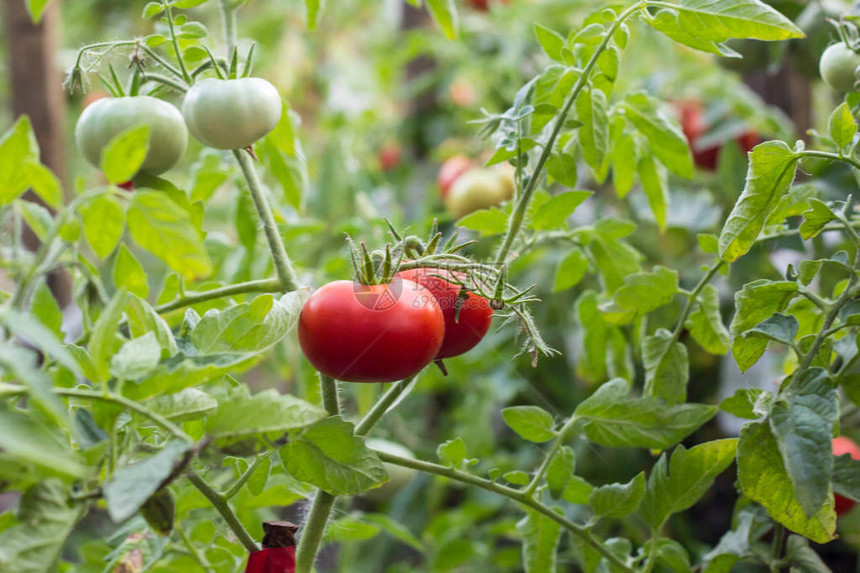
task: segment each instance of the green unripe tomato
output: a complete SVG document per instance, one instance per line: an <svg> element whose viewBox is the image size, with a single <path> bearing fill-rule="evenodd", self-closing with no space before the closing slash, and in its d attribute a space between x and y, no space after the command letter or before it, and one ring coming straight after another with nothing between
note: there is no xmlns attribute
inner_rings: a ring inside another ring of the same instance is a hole
<svg viewBox="0 0 860 573"><path fill-rule="evenodd" d="M154 175L158 175L168 170L178 162L186 149L188 134L182 115L174 106L162 100L147 96L116 98L101 98L85 108L78 121L75 133L77 146L87 161L98 168L101 164L101 154L112 138L131 128L143 125L149 126L149 149L140 170Z"/></svg>
<svg viewBox="0 0 860 573"><path fill-rule="evenodd" d="M852 92L857 91L855 84L858 79L854 72L860 64L860 55L849 48L842 41L828 47L822 55L819 66L822 79L833 89L840 92Z"/></svg>
<svg viewBox="0 0 860 573"><path fill-rule="evenodd" d="M413 479L418 472L413 469L387 463L382 463L389 476L389 481L380 487L365 492L364 496L374 501L384 501L401 489ZM365 442L367 447L376 450L406 458L415 459L414 455L408 448L397 443L381 439L369 438Z"/></svg>
<svg viewBox="0 0 860 573"><path fill-rule="evenodd" d="M225 150L242 149L250 146L274 129L281 117L282 105L279 93L271 83L261 78L246 78L227 80L209 78L199 81L187 92L182 108L182 115L191 134L203 144L213 148Z"/></svg>
<svg viewBox="0 0 860 573"><path fill-rule="evenodd" d="M478 168L468 171L455 180L444 200L445 207L452 216L457 219L477 210L490 208L512 198L515 190L511 170L507 168Z"/></svg>

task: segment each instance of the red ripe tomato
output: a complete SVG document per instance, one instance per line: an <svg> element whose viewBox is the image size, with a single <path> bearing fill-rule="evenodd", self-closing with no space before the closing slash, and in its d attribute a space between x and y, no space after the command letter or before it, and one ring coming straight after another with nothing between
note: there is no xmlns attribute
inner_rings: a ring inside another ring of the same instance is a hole
<svg viewBox="0 0 860 573"><path fill-rule="evenodd" d="M704 120L702 106L699 102L689 101L679 103L682 130L688 141L692 150L695 165L704 170L711 171L717 169L719 154L723 146L719 144L710 146L706 148L702 148L697 144L699 139L709 130ZM760 141L759 135L752 130L748 130L735 139L742 151L746 153L753 149Z"/></svg>
<svg viewBox="0 0 860 573"><path fill-rule="evenodd" d="M420 285L396 278L391 284L368 285L342 280L328 283L314 293L306 303L300 315L298 329L299 342L306 357L317 370L338 380L352 382L392 382L411 377L433 361L441 346L445 332L443 313L432 294Z"/></svg>
<svg viewBox="0 0 860 573"><path fill-rule="evenodd" d="M487 12L489 9L490 0L467 0L470 7L478 11ZM502 0L502 3L506 4L509 0Z"/></svg>
<svg viewBox="0 0 860 573"><path fill-rule="evenodd" d="M469 293L461 306L457 317L456 308L460 286L441 277L453 278L455 276L450 272L440 269L421 268L407 270L399 273L399 277L418 284L430 291L438 302L444 316L445 332L443 342L435 358L440 359L461 355L474 347L483 339L489 329L493 313L489 300L474 293Z"/></svg>
<svg viewBox="0 0 860 573"><path fill-rule="evenodd" d="M134 185L133 181L130 180L123 183L118 184L117 186L122 189L129 191L134 191Z"/></svg>
<svg viewBox="0 0 860 573"><path fill-rule="evenodd" d="M378 156L381 169L385 172L392 171L400 165L402 153L400 146L396 143L392 142L387 142L381 148Z"/></svg>
<svg viewBox="0 0 860 573"><path fill-rule="evenodd" d="M246 568L244 573L294 573L295 569L295 547L277 547L273 548L265 548L250 554Z"/></svg>
<svg viewBox="0 0 860 573"><path fill-rule="evenodd" d="M443 162L438 173L437 181L441 195L444 199L448 194L451 187L460 176L475 166L475 162L463 155L455 155Z"/></svg>
<svg viewBox="0 0 860 573"><path fill-rule="evenodd" d="M850 454L851 458L855 460L860 460L860 447L850 439L844 436L837 436L832 443L833 456L841 456L846 454ZM854 507L855 502L852 500L837 494L835 496L835 510L838 515L842 515L848 512Z"/></svg>

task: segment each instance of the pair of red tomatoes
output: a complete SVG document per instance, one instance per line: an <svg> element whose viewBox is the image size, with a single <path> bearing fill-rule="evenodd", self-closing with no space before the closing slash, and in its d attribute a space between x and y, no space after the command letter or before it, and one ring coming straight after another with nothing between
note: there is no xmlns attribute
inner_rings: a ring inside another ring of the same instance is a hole
<svg viewBox="0 0 860 573"><path fill-rule="evenodd" d="M345 280L328 283L313 294L305 305L300 316L298 328L299 341L305 356L318 371L338 380L352 382L392 382L408 378L416 374L432 361L459 355L476 346L488 331L493 313L489 299L473 293L459 298L461 286L452 282L457 274L443 270L422 268L400 272L389 284L367 285Z"/></svg>

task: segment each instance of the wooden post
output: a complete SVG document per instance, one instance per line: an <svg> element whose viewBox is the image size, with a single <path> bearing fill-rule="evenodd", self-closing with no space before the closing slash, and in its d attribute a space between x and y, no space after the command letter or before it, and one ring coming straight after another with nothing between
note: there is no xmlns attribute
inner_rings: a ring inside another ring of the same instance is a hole
<svg viewBox="0 0 860 573"><path fill-rule="evenodd" d="M65 101L62 85L62 71L57 64L59 37L59 0L53 1L46 11L40 25L33 24L25 7L25 0L3 0L3 16L8 46L12 112L15 117L25 114L29 116L41 151L41 161L53 170L62 181L66 182L64 135ZM67 273L54 273L49 278L49 284L60 305L64 306L70 302L71 282ZM23 238L24 245L31 250L38 248L39 242L30 229L24 229ZM31 191L24 197L29 200L41 202Z"/></svg>

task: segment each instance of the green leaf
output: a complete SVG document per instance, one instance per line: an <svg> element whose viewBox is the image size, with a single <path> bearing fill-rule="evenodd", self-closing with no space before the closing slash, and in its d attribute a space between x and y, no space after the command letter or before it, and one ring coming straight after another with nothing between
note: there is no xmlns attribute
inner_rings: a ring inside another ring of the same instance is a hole
<svg viewBox="0 0 860 573"><path fill-rule="evenodd" d="M50 212L44 207L37 203L25 200L19 199L14 201L14 207L19 210L25 222L30 228L39 240L43 242L47 237L54 223Z"/></svg>
<svg viewBox="0 0 860 573"><path fill-rule="evenodd" d="M782 141L770 141L756 146L749 155L750 161L744 189L728 218L720 234L719 243L719 255L725 261L732 262L749 251L762 229L766 218L789 189L795 177L797 155Z"/></svg>
<svg viewBox="0 0 860 573"><path fill-rule="evenodd" d="M24 339L76 375L80 375L81 371L75 358L67 349L58 336L57 332L50 329L37 320L30 314L25 314L12 310L7 310L0 318L1 322L12 332Z"/></svg>
<svg viewBox="0 0 860 573"><path fill-rule="evenodd" d="M739 389L730 397L723 400L720 405L720 409L737 417L741 418L754 420L763 417L769 407L770 403L771 394L762 390L754 388L748 389ZM760 400L766 401L759 405Z"/></svg>
<svg viewBox="0 0 860 573"><path fill-rule="evenodd" d="M193 388L187 388L177 393L161 396L148 403L147 406L153 411L173 422L182 422L201 418L215 411L218 406L217 400L199 389Z"/></svg>
<svg viewBox="0 0 860 573"><path fill-rule="evenodd" d="M516 485L523 486L527 485L530 481L529 475L525 472L517 470L518 471L513 471L507 472L501 477L510 483Z"/></svg>
<svg viewBox="0 0 860 573"><path fill-rule="evenodd" d="M553 439L556 434L554 430L554 420L552 415L541 408L536 406L517 406L503 409L501 413L506 424L522 438L535 443L542 443Z"/></svg>
<svg viewBox="0 0 860 573"><path fill-rule="evenodd" d="M688 450L681 445L674 449L669 462L667 454L663 454L655 465L649 478L640 512L645 521L655 530L660 530L670 515L684 511L696 503L712 486L716 477L724 471L734 460L737 447L737 439L724 439L707 442L694 447Z"/></svg>
<svg viewBox="0 0 860 573"><path fill-rule="evenodd" d="M158 365L161 355L161 347L154 332L149 332L144 335L126 342L110 360L110 374L115 378L128 381L137 381L151 374Z"/></svg>
<svg viewBox="0 0 860 573"><path fill-rule="evenodd" d="M730 331L734 338L732 345L732 353L740 369L744 371L756 363L766 349L767 339L760 337L746 338L739 336L751 329L777 312L785 310L789 303L798 293L797 283L789 281L772 281L761 279L744 285L743 289L735 293L736 311L730 326Z"/></svg>
<svg viewBox="0 0 860 573"><path fill-rule="evenodd" d="M192 444L177 439L169 442L157 453L134 464L119 468L114 474L111 480L104 485L103 491L109 514L114 523L121 523L133 516L138 510L160 487L191 448Z"/></svg>
<svg viewBox="0 0 860 573"><path fill-rule="evenodd" d="M793 486L795 498L808 518L812 518L828 498L833 464L830 445L838 415L838 407L836 391L832 386L826 371L820 368L810 368L778 395L771 407L769 420L771 429L783 459L783 464Z"/></svg>
<svg viewBox="0 0 860 573"><path fill-rule="evenodd" d="M67 438L51 430L45 423L23 413L0 409L0 447L5 455L16 461L36 466L45 474L81 479L88 477L90 472L76 453L71 450Z"/></svg>
<svg viewBox="0 0 860 573"><path fill-rule="evenodd" d="M58 479L48 479L34 486L25 492L19 504L19 520L17 524L0 532L0 570L10 573L44 573L55 570L61 558L65 543L86 508L85 504L69 505L68 500L70 494L69 487Z"/></svg>
<svg viewBox="0 0 860 573"><path fill-rule="evenodd" d="M114 284L118 288L124 289L128 292L141 298L146 298L149 293L149 287L146 273L141 265L123 242L120 247L114 262L113 275Z"/></svg>
<svg viewBox="0 0 860 573"><path fill-rule="evenodd" d="M380 485L388 479L387 473L377 455L365 445L363 437L353 435L354 425L336 417L331 417L322 420L306 428L300 433L292 437L287 445L280 449L280 455L286 470L297 479L310 483L333 495L355 495Z"/></svg>
<svg viewBox="0 0 860 573"><path fill-rule="evenodd" d="M102 151L101 166L109 182L115 184L119 184L131 180L138 171L146 158L149 148L150 127L146 125L141 125L124 131L112 138Z"/></svg>
<svg viewBox="0 0 860 573"><path fill-rule="evenodd" d="M857 126L850 108L848 104L843 102L833 111L829 118L828 127L831 137L838 147L842 148L851 143L857 131Z"/></svg>
<svg viewBox="0 0 860 573"><path fill-rule="evenodd" d="M202 278L212 273L211 263L198 233L191 221L190 214L160 193L152 191L139 191L133 195L127 214L128 227L132 237L139 245L167 263L173 269L189 279Z"/></svg>
<svg viewBox="0 0 860 573"><path fill-rule="evenodd" d="M616 192L620 198L624 198L632 188L634 183L637 170L638 160L638 152L636 142L630 135L623 134L619 134L613 137L614 143L612 153L613 182ZM623 122L620 127L623 129Z"/></svg>
<svg viewBox="0 0 860 573"><path fill-rule="evenodd" d="M507 230L508 216L505 212L497 208L485 209L476 211L458 220L456 225L477 231L482 236L488 236L500 234L504 234Z"/></svg>
<svg viewBox="0 0 860 573"><path fill-rule="evenodd" d="M606 157L609 150L609 125L607 103L605 94L601 91L596 89L583 89L575 101L576 117L583 125L578 129L579 142L582 149L584 159L592 169L598 182L602 182L605 177L608 164Z"/></svg>
<svg viewBox="0 0 860 573"><path fill-rule="evenodd" d="M115 294L107 306L102 311L92 331L89 347L89 352L98 374L101 382L108 379L110 361L119 345L117 338L118 328L123 313L123 309L125 305L126 293L122 290Z"/></svg>
<svg viewBox="0 0 860 573"><path fill-rule="evenodd" d="M549 230L565 228L567 219L576 209L581 204L594 193L590 191L569 191L558 194L552 197L545 203L538 208L531 222L531 227L536 230Z"/></svg>
<svg viewBox="0 0 860 573"><path fill-rule="evenodd" d="M457 40L459 37L459 18L454 0L427 0L427 4L431 15L441 28L449 40Z"/></svg>
<svg viewBox="0 0 860 573"><path fill-rule="evenodd" d="M592 441L609 447L642 447L654 449L665 449L674 445L712 418L717 411L717 407L698 404L685 404L672 406L658 398L630 398L628 383L622 379L614 379L601 386L594 394L579 404L574 414L587 438Z"/></svg>
<svg viewBox="0 0 860 573"><path fill-rule="evenodd" d="M721 315L718 290L713 285L707 284L699 295L697 309L691 313L686 323L686 327L695 341L711 354L721 355L726 353L729 349L731 339L728 331L723 323Z"/></svg>
<svg viewBox="0 0 860 573"><path fill-rule="evenodd" d="M452 440L447 441L437 446L437 454L441 461L447 466L457 469L461 468L466 458L466 449L465 442L459 437Z"/></svg>
<svg viewBox="0 0 860 573"><path fill-rule="evenodd" d="M55 174L47 167L32 160L25 163L23 167L30 187L47 205L56 209L62 205L63 199L61 183Z"/></svg>
<svg viewBox="0 0 860 573"><path fill-rule="evenodd" d="M48 374L38 368L36 355L30 351L5 344L0 346L0 372L7 371L13 376L15 380L27 388L30 402L48 415L53 423L66 427L70 426L66 407L53 392L54 382ZM25 321L39 328L44 328L28 315L17 315ZM51 345L57 344L66 356L71 357L55 340ZM46 330L40 335L51 335Z"/></svg>
<svg viewBox="0 0 860 573"><path fill-rule="evenodd" d="M809 542L803 537L796 535L790 535L786 545L785 556L791 564L791 573L831 573L831 570L814 549L809 546Z"/></svg>
<svg viewBox="0 0 860 573"><path fill-rule="evenodd" d="M757 506L749 506L737 514L736 524L733 530L729 531L723 535L716 547L703 557L704 573L729 573L737 562L748 556L752 556L750 544L753 540L753 533L758 528L754 527L757 512L763 511ZM768 519L765 515L764 519Z"/></svg>
<svg viewBox="0 0 860 573"><path fill-rule="evenodd" d="M799 503L795 498L793 484L783 464L783 459L775 438L767 422L749 422L741 430L738 451L738 479L741 490L745 496L763 505L771 517L791 530L807 537L819 543L826 543L835 537L836 518L832 498L822 506L812 518L807 518Z"/></svg>
<svg viewBox="0 0 860 573"><path fill-rule="evenodd" d="M546 169L549 177L562 185L573 188L578 184L578 173L576 160L571 154L555 152L547 159Z"/></svg>
<svg viewBox="0 0 860 573"><path fill-rule="evenodd" d="M142 19L149 19L159 15L164 12L164 5L159 2L151 1L146 4L142 13Z"/></svg>
<svg viewBox="0 0 860 573"><path fill-rule="evenodd" d="M194 39L203 38L207 36L207 30L205 26L198 22L188 22L179 27L177 31L177 35L179 38Z"/></svg>
<svg viewBox="0 0 860 573"><path fill-rule="evenodd" d="M644 472L640 472L632 480L625 484L616 483L602 486L593 490L590 496L590 504L596 514L602 517L611 517L618 518L626 516L636 511L642 501L645 491L646 478Z"/></svg>
<svg viewBox="0 0 860 573"><path fill-rule="evenodd" d="M576 320L582 331L581 352L577 361L577 372L590 381L603 381L608 377L623 377L629 375L632 370L627 341L621 330L605 321L604 316L597 308L597 294L593 291L586 291L575 302Z"/></svg>
<svg viewBox="0 0 860 573"><path fill-rule="evenodd" d="M561 526L553 520L533 510L526 510L526 516L517 523L517 530L523 538L523 566L526 573L557 573L557 555L558 547L561 536Z"/></svg>
<svg viewBox="0 0 860 573"><path fill-rule="evenodd" d="M718 239L717 235L701 233L697 235L697 242L703 253L710 254L717 254L719 249L718 244ZM713 285L705 285L709 287Z"/></svg>
<svg viewBox="0 0 860 573"><path fill-rule="evenodd" d="M548 465L546 475L546 480L551 496L555 499L559 499L562 495L573 477L575 469L575 457L574 452L569 446L561 446Z"/></svg>
<svg viewBox="0 0 860 573"><path fill-rule="evenodd" d="M34 24L39 24L41 21L45 12L51 1L52 0L26 0L26 7L31 19Z"/></svg>
<svg viewBox="0 0 860 573"><path fill-rule="evenodd" d="M747 38L772 41L804 37L803 32L788 19L777 11L759 0L734 0L730 3L707 0L682 0L677 7L679 14L679 25L690 33L710 41L721 42L733 38Z"/></svg>
<svg viewBox="0 0 860 573"><path fill-rule="evenodd" d="M637 166L637 171L639 175L642 187L658 226L661 231L665 230L666 226L667 209L669 204L668 185L665 173L658 165L650 154L645 154L640 159Z"/></svg>
<svg viewBox="0 0 860 573"><path fill-rule="evenodd" d="M562 494L563 499L568 502L580 505L587 505L589 502L590 494L595 488L581 477L572 474Z"/></svg>
<svg viewBox="0 0 860 573"><path fill-rule="evenodd" d="M853 460L849 454L845 454L840 456L834 456L833 463L832 483L834 492L837 494L855 501L860 501L860 460Z"/></svg>
<svg viewBox="0 0 860 573"><path fill-rule="evenodd" d="M741 57L736 52L724 44L704 39L681 26L679 22L677 12L670 9L663 9L656 12L652 18L645 18L645 21L655 29L661 32L679 44L704 52L726 57Z"/></svg>
<svg viewBox="0 0 860 573"><path fill-rule="evenodd" d="M101 258L105 258L114 250L122 235L124 227L125 215L122 205L110 194L105 193L96 196L82 204L78 209L86 239L95 254Z"/></svg>
<svg viewBox="0 0 860 573"><path fill-rule="evenodd" d="M242 303L222 311L217 309L209 310L199 321L190 334L190 340L200 355L239 353L259 353L271 347L282 339L297 323L302 307L308 296L307 289L285 293L277 301L272 294L260 295L249 303Z"/></svg>
<svg viewBox="0 0 860 573"><path fill-rule="evenodd" d="M25 115L19 118L13 126L0 137L0 206L9 204L30 187L29 172L21 166L39 159L39 148L32 130L30 119Z"/></svg>
<svg viewBox="0 0 860 573"><path fill-rule="evenodd" d="M661 398L672 404L682 403L686 401L689 375L689 364L686 346L677 341L673 333L661 328L652 335L644 337L642 345L642 358L646 376L646 380L644 392L646 396Z"/></svg>
<svg viewBox="0 0 860 573"><path fill-rule="evenodd" d="M219 403L218 408L207 418L207 433L217 439L243 437L275 433L282 433L306 427L323 419L327 415L321 408L288 394L282 395L271 389L252 396L240 397L231 397Z"/></svg>
<svg viewBox="0 0 860 573"><path fill-rule="evenodd" d="M561 260L556 268L553 284L553 292L559 292L576 286L584 277L588 269L589 265L588 259L582 251L578 249L573 249L565 258Z"/></svg>
<svg viewBox="0 0 860 573"><path fill-rule="evenodd" d="M692 157L688 142L680 128L672 122L668 118L660 109L660 101L642 92L638 92L625 97L624 106L626 116L641 134L648 140L650 148L659 161L672 172L684 178L692 178L694 171Z"/></svg>
<svg viewBox="0 0 860 573"><path fill-rule="evenodd" d="M63 320L63 314L56 299L53 295L48 284L47 280L39 281L34 293L30 312L39 322L50 330L58 340L63 340L65 334L62 332Z"/></svg>
<svg viewBox="0 0 860 573"><path fill-rule="evenodd" d="M816 236L825 228L827 224L837 218L831 209L826 204L819 200L811 197L808 201L809 209L803 212L804 219L799 228L801 236L805 241Z"/></svg>
<svg viewBox="0 0 860 573"><path fill-rule="evenodd" d="M754 336L758 336L784 344L789 346L793 345L799 326L797 319L793 316L776 313L771 317L763 321L743 334L747 338Z"/></svg>
<svg viewBox="0 0 860 573"><path fill-rule="evenodd" d="M688 552L679 542L665 538L660 538L656 540L657 545L656 554L657 555L656 562L659 568L660 565L664 566L674 573L693 573L693 569L690 563L690 558ZM642 547L643 554L647 555L651 550L652 545L656 541L650 538Z"/></svg>
<svg viewBox="0 0 860 573"><path fill-rule="evenodd" d="M608 294L612 294L623 285L627 276L640 272L639 262L641 255L632 247L623 241L619 240L633 232L636 226L628 222L615 219L601 219L595 225L589 241L587 247L598 269L605 290Z"/></svg>
<svg viewBox="0 0 860 573"><path fill-rule="evenodd" d="M652 273L643 272L630 275L624 279L624 286L617 290L612 301L600 307L608 322L616 324L627 324L637 318L671 302L678 291L678 272L659 266L655 266Z"/></svg>
<svg viewBox="0 0 860 573"><path fill-rule="evenodd" d="M560 34L538 24L535 24L535 32L538 41L547 56L556 61L562 61L562 49L565 44L565 40Z"/></svg>
<svg viewBox="0 0 860 573"><path fill-rule="evenodd" d="M154 310L145 300L132 293L127 296L126 305L126 312L131 336L136 338L150 332L154 332L162 349L162 359L174 355L177 351L177 345L169 326Z"/></svg>

